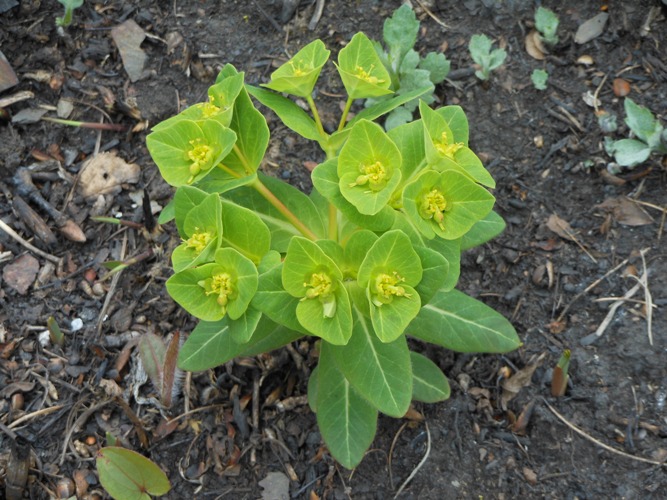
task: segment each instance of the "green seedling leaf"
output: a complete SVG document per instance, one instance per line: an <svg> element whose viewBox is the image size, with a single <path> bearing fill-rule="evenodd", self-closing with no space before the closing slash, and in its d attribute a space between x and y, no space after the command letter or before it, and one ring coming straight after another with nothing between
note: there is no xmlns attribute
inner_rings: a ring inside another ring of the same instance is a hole
<svg viewBox="0 0 667 500"><path fill-rule="evenodd" d="M222 246L227 247L234 248L257 265L270 248L271 236L270 231L266 225L256 213L248 209L231 202L222 200L222 225L225 229L222 233Z"/></svg>
<svg viewBox="0 0 667 500"><path fill-rule="evenodd" d="M341 132L344 132L361 120L374 120L406 103L414 100L422 96L432 90L432 85L422 86L407 93L397 95L373 105L359 112L348 124L346 128ZM331 140L334 141L335 133Z"/></svg>
<svg viewBox="0 0 667 500"><path fill-rule="evenodd" d="M261 103L274 111L285 125L292 130L307 139L318 141L322 140L322 136L318 130L314 120L302 109L293 101L285 97L257 87L246 85L246 90Z"/></svg>
<svg viewBox="0 0 667 500"><path fill-rule="evenodd" d="M272 73L270 82L264 86L278 92L283 92L300 97L306 98L310 96L318 79L322 68L328 59L330 54L321 40L315 40L304 47L288 61Z"/></svg>
<svg viewBox="0 0 667 500"><path fill-rule="evenodd" d="M547 86L547 82L549 75L547 71L540 69L535 69L531 74L531 80L534 86L538 90L546 90Z"/></svg>
<svg viewBox="0 0 667 500"><path fill-rule="evenodd" d="M304 238L294 237L289 244L282 271L282 286L289 294L300 299L296 309L296 314L300 324L312 334L320 337L334 344L346 344L352 332L352 322L350 301L342 281L343 275L335 262L314 243Z"/></svg>
<svg viewBox="0 0 667 500"><path fill-rule="evenodd" d="M393 222L395 214L393 210L387 205L375 215L366 215L359 213L356 207L345 198L340 191L340 180L337 174L337 169L338 159L334 158L323 163L317 166L311 175L314 187L318 192L339 210L353 223L363 228L375 231L381 231L390 228Z"/></svg>
<svg viewBox="0 0 667 500"><path fill-rule="evenodd" d="M426 70L430 73L429 78L434 85L436 85L444 81L450 71L451 63L442 53L430 52L424 58L419 61L419 68Z"/></svg>
<svg viewBox="0 0 667 500"><path fill-rule="evenodd" d="M340 192L361 214L374 215L381 211L388 203L394 190L400 182L401 176L401 156L399 150L378 124L365 120L357 122L351 131L350 136L342 149L338 159L337 172L339 179Z"/></svg>
<svg viewBox="0 0 667 500"><path fill-rule="evenodd" d="M407 328L406 333L421 340L433 343L458 352L472 352L503 353L516 349L521 343L514 329L507 319L491 308L479 301L456 290L448 292L438 292L430 302L422 307L418 315Z"/></svg>
<svg viewBox="0 0 667 500"><path fill-rule="evenodd" d="M232 149L236 141L236 134L216 121L207 121L200 124L191 120L181 119L168 126L151 133L146 139L147 146L152 157L166 182L175 187L191 184L202 179L211 172Z"/></svg>
<svg viewBox="0 0 667 500"><path fill-rule="evenodd" d="M98 451L96 462L100 482L107 492L116 500L150 500L150 495L158 496L166 494L171 487L166 475L155 463L140 454L128 449L117 447L105 447Z"/></svg>
<svg viewBox="0 0 667 500"><path fill-rule="evenodd" d="M535 14L535 26L542 36L542 39L549 45L554 45L558 43L557 29L559 24L558 16L552 11L544 7L539 6Z"/></svg>
<svg viewBox="0 0 667 500"><path fill-rule="evenodd" d="M491 50L492 46L492 41L485 35L473 35L469 43L469 50L473 61L481 67L474 73L480 80L488 80L491 71L502 65L507 55L506 51L502 49L497 49Z"/></svg>
<svg viewBox="0 0 667 500"><path fill-rule="evenodd" d="M493 239L504 231L506 224L503 218L495 211L491 211L482 219L476 222L468 232L461 238L461 252L481 245Z"/></svg>
<svg viewBox="0 0 667 500"><path fill-rule="evenodd" d="M637 137L648 144L651 137L659 124L655 117L650 110L645 107L638 105L631 99L626 97L624 103L624 107L626 115L625 121L628 126Z"/></svg>
<svg viewBox="0 0 667 500"><path fill-rule="evenodd" d="M419 23L413 10L408 4L403 4L400 8L395 11L391 17L385 20L383 28L383 37L386 44L389 49L389 56L393 71L396 72L401 62L405 56L415 45L419 28Z"/></svg>
<svg viewBox="0 0 667 500"><path fill-rule="evenodd" d="M52 343L59 346L63 346L65 342L65 338L57 322L53 316L49 316L47 320L47 328L49 332L49 336Z"/></svg>
<svg viewBox="0 0 667 500"><path fill-rule="evenodd" d="M492 209L495 199L488 191L475 183L465 176L453 170L449 170L441 173L426 171L415 180L405 187L403 193L403 203L406 213L410 220L420 232L430 239L436 235L442 238L451 240L459 238L469 231L476 222L484 218Z"/></svg>
<svg viewBox="0 0 667 500"><path fill-rule="evenodd" d="M74 10L82 6L84 0L58 0L59 3L64 6L65 12L63 17L56 17L56 25L62 27L69 27L71 24Z"/></svg>
<svg viewBox="0 0 667 500"><path fill-rule="evenodd" d="M354 307L354 333L346 346L325 345L334 353L337 367L357 392L375 408L388 415L395 417L402 417L408 409L412 395L412 376L409 350L405 336L400 336L392 342L381 342L375 334L370 319L364 316L359 309ZM318 408L323 408L318 402Z"/></svg>
<svg viewBox="0 0 667 500"><path fill-rule="evenodd" d="M212 261L216 250L220 247L223 228L221 201L218 194L206 195L198 204L191 208L192 196L196 197L200 196L194 188L185 188L188 190L180 190L175 197L176 201L176 212L180 214L189 208L185 217L178 217L183 221L182 228L183 243L174 249L172 253L172 263L175 272L204 263Z"/></svg>
<svg viewBox="0 0 667 500"><path fill-rule="evenodd" d="M406 106L402 106L390 112L387 116L384 123L385 130L388 132L396 128L409 123L413 118L413 112L409 110Z"/></svg>
<svg viewBox="0 0 667 500"><path fill-rule="evenodd" d="M300 338L303 334L296 332L277 324L266 317L262 316L249 342L242 344L235 342L232 337L231 321L227 315L222 320L215 322L200 321L191 333L181 348L178 357L178 367L184 370L193 371L201 371L221 365L238 356L252 356L277 349Z"/></svg>
<svg viewBox="0 0 667 500"><path fill-rule="evenodd" d="M622 139L612 143L612 150L615 160L620 166L633 167L642 163L650 157L651 153L651 148L641 141L633 139Z"/></svg>
<svg viewBox="0 0 667 500"><path fill-rule="evenodd" d="M247 176L255 173L264 157L269 140L270 135L266 119L254 106L246 90L242 89L234 103L234 110L230 127L238 136L234 149L222 160L225 166L235 172L243 172Z"/></svg>
<svg viewBox="0 0 667 500"><path fill-rule="evenodd" d="M371 41L362 32L355 34L349 44L340 51L336 66L350 99L374 97L393 93L390 89L391 77L376 52Z"/></svg>
<svg viewBox="0 0 667 500"><path fill-rule="evenodd" d="M450 395L450 387L447 379L438 366L432 361L426 357L416 352L410 352L413 376L413 391L412 398L414 400L426 403L435 403L449 399Z"/></svg>
<svg viewBox="0 0 667 500"><path fill-rule="evenodd" d="M408 236L399 231L388 231L375 242L364 259L358 271L358 282L361 287L365 288L370 307L371 318L374 330L379 339L384 342L392 342L402 334L409 323L417 314L421 306L421 300L414 288L422 279L422 271L421 260L413 248Z"/></svg>
<svg viewBox="0 0 667 500"><path fill-rule="evenodd" d="M246 309L257 289L258 283L258 272L253 262L233 248L220 248L215 253L215 261L195 268L186 269L175 274L167 280L166 286L169 293L182 307L195 317L205 321L217 321L221 319L228 313L231 319L239 319Z"/></svg>
<svg viewBox="0 0 667 500"><path fill-rule="evenodd" d="M569 377L568 375L571 353L570 349L566 349L560 358L553 372L551 384L551 394L555 397L560 397L564 396L566 391Z"/></svg>
<svg viewBox="0 0 667 500"><path fill-rule="evenodd" d="M355 391L350 384L337 368L328 344L323 341L318 368L316 394L317 422L323 438L333 457L344 466L351 469L358 465L373 440L376 432L378 412Z"/></svg>

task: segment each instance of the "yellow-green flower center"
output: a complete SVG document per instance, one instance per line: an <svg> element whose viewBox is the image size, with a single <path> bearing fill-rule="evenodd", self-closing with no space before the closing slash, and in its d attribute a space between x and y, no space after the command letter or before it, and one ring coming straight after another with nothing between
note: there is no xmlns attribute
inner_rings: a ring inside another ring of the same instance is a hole
<svg viewBox="0 0 667 500"><path fill-rule="evenodd" d="M221 110L221 108L211 102L207 102L201 105L202 118L209 118L218 114ZM211 97L211 101L214 99Z"/></svg>
<svg viewBox="0 0 667 500"><path fill-rule="evenodd" d="M434 188L423 196L421 204L419 208L420 214L424 219L432 219L437 223L441 230L446 230L443 223L444 219L444 214L448 208L446 199L439 189Z"/></svg>
<svg viewBox="0 0 667 500"><path fill-rule="evenodd" d="M359 170L361 173L354 182L349 185L351 187L369 184L368 185L372 191L378 191L384 188L390 176L387 168L381 161L376 161L371 164L361 164Z"/></svg>
<svg viewBox="0 0 667 500"><path fill-rule="evenodd" d="M451 143L446 131L443 131L441 137L441 141L435 141L434 145L439 154L448 158L453 159L457 151L458 151L465 146L462 142L456 143Z"/></svg>
<svg viewBox="0 0 667 500"><path fill-rule="evenodd" d="M213 163L214 149L207 144L203 144L201 138L190 140L189 142L192 147L187 153L187 157L192 163L189 168L191 176L188 182L188 184L192 182L195 176L199 174L203 170L207 170L211 168Z"/></svg>
<svg viewBox="0 0 667 500"><path fill-rule="evenodd" d="M291 64L293 69L293 76L296 77L300 77L305 75L312 71L313 69L312 65L306 64L300 65L302 64L296 64L292 62Z"/></svg>
<svg viewBox="0 0 667 500"><path fill-rule="evenodd" d="M205 289L205 295L217 295L216 301L221 307L224 315L226 313L228 302L236 297L235 281L229 273L223 271L219 273L214 274L209 278L198 282L198 285Z"/></svg>
<svg viewBox="0 0 667 500"><path fill-rule="evenodd" d="M355 75L359 78L371 84L375 85L386 82L384 79L380 79L372 75L371 73L373 69L374 65L370 66L370 71L366 72L362 66L356 66L355 71Z"/></svg>
<svg viewBox="0 0 667 500"><path fill-rule="evenodd" d="M213 237L211 233L206 231L200 231L199 228L195 228L195 232L186 240L184 242L187 248L192 248L198 254L202 252L211 241Z"/></svg>
<svg viewBox="0 0 667 500"><path fill-rule="evenodd" d="M391 303L394 297L411 297L411 294L406 293L405 288L398 284L405 280L394 271L392 274L382 273L378 274L374 281L375 289L372 300L375 305L379 307L385 304Z"/></svg>
<svg viewBox="0 0 667 500"><path fill-rule="evenodd" d="M323 307L323 316L327 318L334 317L336 310L336 298L334 294L335 284L331 277L324 271L312 273L309 282L304 282L303 286L307 288L305 297L300 300L313 299L319 299Z"/></svg>

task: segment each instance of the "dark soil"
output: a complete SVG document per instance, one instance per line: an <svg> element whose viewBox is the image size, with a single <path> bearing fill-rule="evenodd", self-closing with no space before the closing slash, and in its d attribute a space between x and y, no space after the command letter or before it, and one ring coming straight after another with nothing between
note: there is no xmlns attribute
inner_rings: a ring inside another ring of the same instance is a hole
<svg viewBox="0 0 667 500"><path fill-rule="evenodd" d="M149 330L162 336L191 330L194 324L167 296L163 285L169 274L169 252L178 239L170 223L159 241L148 241L140 231L96 222L89 217L98 214L145 222L140 200L144 188L152 201L164 207L173 192L161 179L144 145L147 127L202 99L222 64L233 63L251 83L265 82L272 69L312 39L321 38L335 53L358 30L378 39L384 21L401 2L327 0L317 28L308 30L313 4L303 1L294 18L282 24L280 1L127 2L90 0L76 12L74 24L59 35L53 23L62 8L56 1L26 1L0 15L0 48L19 78L18 85L0 94L0 99L28 89L35 96L7 107L10 117L27 108L55 107L60 99L73 100L73 119L98 122L104 109L114 123L135 127L135 132L99 132L43 122L0 124L0 218L24 239L61 260L56 266L0 231L0 436L0 492L7 481L11 447L9 427L32 452L31 469L23 497L48 498L63 479L77 478L79 486L105 496L97 481L94 456L110 431L128 447L143 449L136 428L144 428L150 444L142 451L167 472L173 488L166 498L261 498L260 482L272 471L287 475L292 498L391 498L425 456L423 464L400 498L665 498L667 446L667 255L664 244L667 175L659 157L615 178L606 174L609 161L594 111L581 97L597 91L601 108L619 117L615 140L629 135L623 120L623 99L615 96L611 82L621 75L630 85L630 97L663 118L667 113L666 8L660 1L544 2L560 15L559 43L543 62L530 57L523 46L536 7L532 1L428 1L431 11L449 27L445 29L422 11L419 50L444 50L455 71L471 67L467 43L473 33L487 33L509 52L506 64L484 85L469 74L437 87L441 104L461 104L469 116L472 143L497 181L497 208L509 226L497 240L464 254L460 289L481 299L512 320L524 345L507 356L460 355L429 346L427 354L443 368L453 388L449 402L415 407L424 421L380 418L377 439L355 472L338 467L322 446L314 415L302 404L281 413L274 401L305 395L307 379L292 361L298 352L310 363L308 341L261 358L241 360L185 380L184 392L169 413L174 416L198 409L166 432L156 405L143 399L151 392L134 371L136 353L127 361L129 339ZM96 145L140 166L139 181L91 201L85 201L73 183L84 159L95 153ZM71 242L58 232L56 221L28 200L55 235L55 244L45 245L16 201L15 174L29 165L40 194L84 229L86 243ZM273 138L264 171L310 190L307 163L322 160L316 148L304 143L274 118L270 122ZM150 35L141 46L147 56L143 78L131 83L111 37L111 28L131 18ZM617 310L605 332L594 343L581 342L602 324L612 302L598 299L622 296L637 283L631 274L646 275L654 307L649 312L643 287ZM521 370L540 354L545 356L527 386L502 409L502 369ZM551 372L565 348L572 350L571 381L565 398L550 397ZM640 202L654 222L628 226L627 212L600 209L600 203L621 196ZM332 70L324 74L318 102L329 111L331 124L339 113L341 85ZM582 45L573 42L577 27L603 8L609 8L609 22L602 35ZM104 280L99 296L90 287L107 272L101 263L147 253L155 254L126 269L116 280ZM51 315L63 329L67 340L63 348L38 342ZM550 74L547 91L537 91L529 79L535 68L546 68ZM546 223L553 214L570 224L571 237L553 232ZM16 290L16 269L31 276L23 294ZM534 404L523 431L511 422ZM258 428L251 427L253 403L260 408ZM117 389L130 408L126 410L112 397ZM557 417L555 410L570 424L598 442L587 439ZM84 323L80 331L69 331L77 317ZM592 65L576 63L581 56L590 56ZM648 333L648 315L652 315L652 345ZM638 251L646 249L645 268ZM11 425L26 414L29 420Z"/></svg>

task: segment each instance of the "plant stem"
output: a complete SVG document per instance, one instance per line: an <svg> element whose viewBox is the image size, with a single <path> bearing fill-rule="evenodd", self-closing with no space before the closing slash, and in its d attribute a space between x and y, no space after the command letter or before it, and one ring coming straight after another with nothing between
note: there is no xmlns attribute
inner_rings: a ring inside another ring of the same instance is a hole
<svg viewBox="0 0 667 500"><path fill-rule="evenodd" d="M338 241L338 229L337 225L338 219L338 210L334 205L330 203L329 206L328 232L329 239L334 241Z"/></svg>
<svg viewBox="0 0 667 500"><path fill-rule="evenodd" d="M95 129L98 130L123 131L126 130L126 126L121 124L105 123L86 122L67 120L50 117L42 117L41 120L75 127Z"/></svg>
<svg viewBox="0 0 667 500"><path fill-rule="evenodd" d="M250 167L247 159L236 143L233 146L233 150L236 154L240 160L243 165L246 174L249 175L253 173L253 169Z"/></svg>
<svg viewBox="0 0 667 500"><path fill-rule="evenodd" d="M319 238L299 219L294 214L283 202L279 199L257 178L249 185L252 187L262 195L272 205L302 234L307 238L313 241L317 241Z"/></svg>
<svg viewBox="0 0 667 500"><path fill-rule="evenodd" d="M339 125L337 130L340 131L344 128L347 121L347 117L349 113L352 104L354 100L349 96L348 96Z"/></svg>
<svg viewBox="0 0 667 500"><path fill-rule="evenodd" d="M317 129L323 139L326 139L328 136L324 130L321 120L314 101L311 95L308 95L306 98L316 124Z"/></svg>

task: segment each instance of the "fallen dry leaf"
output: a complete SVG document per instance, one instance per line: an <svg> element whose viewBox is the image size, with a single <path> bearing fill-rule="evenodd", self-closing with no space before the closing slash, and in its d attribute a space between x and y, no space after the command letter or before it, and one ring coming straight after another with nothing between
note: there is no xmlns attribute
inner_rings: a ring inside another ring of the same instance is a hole
<svg viewBox="0 0 667 500"><path fill-rule="evenodd" d="M542 42L540 35L536 30L533 30L527 34L525 38L525 48L528 54L533 58L537 60L544 60L548 51L545 48Z"/></svg>
<svg viewBox="0 0 667 500"><path fill-rule="evenodd" d="M597 37L603 32L610 14L602 12L580 25L575 35L575 42L578 44L583 44Z"/></svg>
<svg viewBox="0 0 667 500"><path fill-rule="evenodd" d="M542 362L547 353L543 353L536 358L530 360L528 365L514 374L514 375L502 382L503 393L501 397L501 406L505 411L507 408L507 403L519 393L521 389L530 385L532 376L536 369Z"/></svg>
<svg viewBox="0 0 667 500"><path fill-rule="evenodd" d="M112 37L119 51L126 71L129 77L132 82L139 80L142 75L147 56L140 47L146 35L142 28L134 21L130 19L126 21L122 24L113 28L111 32Z"/></svg>
<svg viewBox="0 0 667 500"><path fill-rule="evenodd" d="M88 160L82 168L79 179L79 186L80 192L84 198L90 198L105 194L116 194L120 192L124 183L134 183L138 182L140 174L140 166L134 163L128 163L121 158L117 157L115 153L108 152L104 152Z"/></svg>
<svg viewBox="0 0 667 500"><path fill-rule="evenodd" d="M532 485L536 485L538 481L537 478L537 474L531 469L527 467L523 467L522 471L525 479L528 483Z"/></svg>
<svg viewBox="0 0 667 500"><path fill-rule="evenodd" d="M15 290L21 295L25 295L28 289L35 279L39 270L39 263L36 258L29 254L24 254L3 268L3 279L6 284Z"/></svg>
<svg viewBox="0 0 667 500"><path fill-rule="evenodd" d="M647 213L636 203L625 197L618 197L616 198L608 198L595 207L601 209L611 214L618 223L628 226L641 226L653 223L652 217Z"/></svg>
<svg viewBox="0 0 667 500"><path fill-rule="evenodd" d="M546 223L547 227L553 232L562 238L575 242L574 231L569 224L569 223L555 214L552 214L548 219Z"/></svg>

